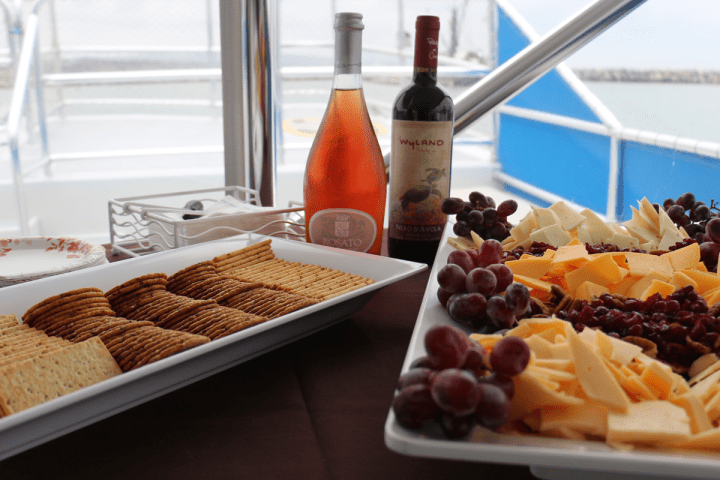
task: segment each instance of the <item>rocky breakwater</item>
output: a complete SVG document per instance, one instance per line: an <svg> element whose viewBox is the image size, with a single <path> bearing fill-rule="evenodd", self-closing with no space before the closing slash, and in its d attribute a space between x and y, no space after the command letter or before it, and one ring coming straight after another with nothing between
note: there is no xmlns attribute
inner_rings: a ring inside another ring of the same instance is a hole
<svg viewBox="0 0 720 480"><path fill-rule="evenodd" d="M660 69L646 70L614 69L584 69L574 71L581 80L587 81L608 82L627 82L650 83L683 83L706 84L720 84L720 71L704 70L664 70Z"/></svg>

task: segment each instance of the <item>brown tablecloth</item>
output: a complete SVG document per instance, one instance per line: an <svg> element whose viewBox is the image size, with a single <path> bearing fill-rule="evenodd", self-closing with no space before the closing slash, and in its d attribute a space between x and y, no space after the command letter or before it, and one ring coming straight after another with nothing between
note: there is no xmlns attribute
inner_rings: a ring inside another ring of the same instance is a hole
<svg viewBox="0 0 720 480"><path fill-rule="evenodd" d="M379 290L366 307L341 323L221 373L0 462L0 479L179 479L426 479L533 478L527 468L510 466L414 458L393 453L384 445L384 426L398 375L410 340L428 278L427 271Z"/></svg>

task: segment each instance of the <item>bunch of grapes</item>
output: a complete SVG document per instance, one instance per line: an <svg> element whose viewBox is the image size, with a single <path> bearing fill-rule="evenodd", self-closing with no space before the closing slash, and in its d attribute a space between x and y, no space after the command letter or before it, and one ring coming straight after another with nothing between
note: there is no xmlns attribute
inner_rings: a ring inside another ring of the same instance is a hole
<svg viewBox="0 0 720 480"><path fill-rule="evenodd" d="M437 294L439 302L446 308L452 319L460 323L468 323L480 331L499 330L510 328L515 324L516 318L522 318L530 309L530 294L527 287L519 283L513 283L513 273L506 265L502 264L503 250L499 241L490 239L483 242L478 249L456 250L449 254L446 265L439 270L437 277L439 288Z"/></svg>
<svg viewBox="0 0 720 480"><path fill-rule="evenodd" d="M469 196L469 203L458 197L447 197L441 204L441 211L446 214L456 216L456 222L453 227L453 232L459 236L469 236L473 231L484 239L493 239L501 241L510 236L509 230L513 227L506 219L517 211L518 205L515 200L505 200L497 207L492 197L486 196L479 192L471 192Z"/></svg>
<svg viewBox="0 0 720 480"><path fill-rule="evenodd" d="M398 389L392 404L397 421L406 428L416 429L436 421L447 438L455 439L467 436L476 424L492 429L498 429L506 423L510 414L510 402L516 390L512 378L525 370L530 358L530 349L523 339L513 336L505 337L495 344L489 356L480 344L472 340L462 330L449 325L436 325L427 332L424 340L427 356L419 358L411 365L411 369L399 378Z"/></svg>
<svg viewBox="0 0 720 480"><path fill-rule="evenodd" d="M693 193L688 192L681 195L675 200L669 198L664 201L662 207L676 226L684 228L690 238L700 244L701 259L709 271L716 272L720 253L720 214L713 199L710 206L701 201L697 201ZM691 243L686 239L682 246ZM657 204L655 208L661 208Z"/></svg>

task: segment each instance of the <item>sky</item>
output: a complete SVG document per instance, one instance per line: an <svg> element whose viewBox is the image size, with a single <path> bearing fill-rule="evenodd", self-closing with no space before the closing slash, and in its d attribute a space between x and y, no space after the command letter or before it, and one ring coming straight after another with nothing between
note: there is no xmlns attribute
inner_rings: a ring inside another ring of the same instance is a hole
<svg viewBox="0 0 720 480"><path fill-rule="evenodd" d="M720 0L646 0L645 2L570 57L564 62L572 68L618 68L697 69L720 70ZM533 27L539 35L543 35L580 10L590 4L593 0L507 0Z"/></svg>

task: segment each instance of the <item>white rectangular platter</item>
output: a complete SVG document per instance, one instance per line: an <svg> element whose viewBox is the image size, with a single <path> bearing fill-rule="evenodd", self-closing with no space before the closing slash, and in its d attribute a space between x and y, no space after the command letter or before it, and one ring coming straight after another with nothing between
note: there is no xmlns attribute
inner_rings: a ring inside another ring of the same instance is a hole
<svg viewBox="0 0 720 480"><path fill-rule="evenodd" d="M274 238L271 245L276 257L284 260L324 266L375 279L373 284L183 352L18 413L0 419L0 460L48 441L202 379L334 324L361 309L378 289L425 270L426 265L312 245L301 242ZM170 275L188 266L266 239L262 236L243 236L226 239L126 260L0 289L0 314L15 314L20 318L28 308L50 296L82 287L98 287L105 291L126 281L144 274L161 272Z"/></svg>
<svg viewBox="0 0 720 480"><path fill-rule="evenodd" d="M531 471L536 477L546 479L561 479L580 478L588 480L617 478L625 480L644 479L695 478L720 479L720 455L658 452L623 452L615 450L600 442L580 441L512 435L502 435L477 427L467 440L446 440L438 427L434 425L415 431L408 430L398 424L391 409L385 424L385 443L392 450L402 454L425 457L530 466ZM403 366L402 373L407 371L412 361L426 354L423 342L426 331L436 324L449 323L460 326L452 321L437 299L437 271L446 264L447 256L453 249L447 242L447 237L452 234L452 228L448 227L437 254Z"/></svg>

